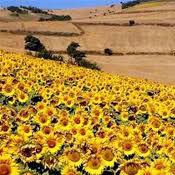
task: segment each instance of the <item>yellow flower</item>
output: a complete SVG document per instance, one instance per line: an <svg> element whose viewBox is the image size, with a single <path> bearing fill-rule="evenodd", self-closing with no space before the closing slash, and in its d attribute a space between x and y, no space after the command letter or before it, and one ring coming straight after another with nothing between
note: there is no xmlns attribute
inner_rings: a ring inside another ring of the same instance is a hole
<svg viewBox="0 0 175 175"><path fill-rule="evenodd" d="M11 84L6 84L3 86L2 93L6 96L13 96L13 95L15 92L15 90Z"/></svg>
<svg viewBox="0 0 175 175"><path fill-rule="evenodd" d="M28 137L32 136L33 132L32 127L31 126L26 124L23 124L19 126L17 130L18 134L18 135L22 136L25 141L29 140L30 138Z"/></svg>
<svg viewBox="0 0 175 175"><path fill-rule="evenodd" d="M85 171L89 173L90 174L94 175L98 175L102 174L103 170L104 170L105 166L103 163L103 162L100 157L94 156L96 157L91 157L88 159L86 164L85 165Z"/></svg>
<svg viewBox="0 0 175 175"><path fill-rule="evenodd" d="M19 175L20 173L19 167L17 165L14 161L10 156L0 156L0 174L5 175Z"/></svg>
<svg viewBox="0 0 175 175"><path fill-rule="evenodd" d="M130 161L132 162L129 162L125 163L122 167L122 175L134 175L138 174L138 173L140 169L140 165L138 163L134 162Z"/></svg>
<svg viewBox="0 0 175 175"><path fill-rule="evenodd" d="M120 150L126 155L134 154L135 153L135 149L134 144L132 140L133 139L127 139L123 138L119 143L119 145L118 145Z"/></svg>

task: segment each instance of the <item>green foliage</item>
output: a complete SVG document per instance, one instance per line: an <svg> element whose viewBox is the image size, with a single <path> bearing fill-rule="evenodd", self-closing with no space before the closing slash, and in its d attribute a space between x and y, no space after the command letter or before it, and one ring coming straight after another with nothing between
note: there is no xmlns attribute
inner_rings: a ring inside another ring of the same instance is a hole
<svg viewBox="0 0 175 175"><path fill-rule="evenodd" d="M85 67L89 69L98 70L100 70L100 67L96 64L98 63L92 63L89 61L85 59L83 59L77 64L80 66Z"/></svg>
<svg viewBox="0 0 175 175"><path fill-rule="evenodd" d="M28 11L20 9L19 7L15 6L10 6L6 8L8 9L6 10L8 10L14 13L14 12L20 14L27 14L28 12Z"/></svg>
<svg viewBox="0 0 175 175"><path fill-rule="evenodd" d="M27 35L25 38L25 48L26 50L35 51L39 52L45 50L45 46L41 43L39 39L31 35Z"/></svg>
<svg viewBox="0 0 175 175"><path fill-rule="evenodd" d="M96 63L92 63L85 59L84 58L86 57L85 52L77 50L80 46L78 43L74 42L73 42L68 46L67 51L67 55L68 53L69 57L74 59L76 64L79 66L85 67L91 69L100 70L100 69L97 65Z"/></svg>
<svg viewBox="0 0 175 175"><path fill-rule="evenodd" d="M68 46L67 51L68 55L72 58L74 58L76 63L78 63L85 57L86 57L85 53L81 51L77 50L80 46L78 43L74 42L73 42Z"/></svg>
<svg viewBox="0 0 175 175"><path fill-rule="evenodd" d="M125 2L121 2L122 8L123 9L127 8L132 7L141 3L142 2L148 2L152 0L133 0L131 1Z"/></svg>
<svg viewBox="0 0 175 175"><path fill-rule="evenodd" d="M112 49L108 48L105 48L104 51L105 55L111 56L113 53Z"/></svg>
<svg viewBox="0 0 175 175"><path fill-rule="evenodd" d="M43 50L41 51L37 53L36 52L36 57L41 58L53 60L58 61L64 61L64 58L60 55L54 55L53 52L45 50Z"/></svg>
<svg viewBox="0 0 175 175"><path fill-rule="evenodd" d="M36 7L28 6L29 7L25 6L21 6L19 7L30 11L33 13L47 14L48 14L48 12Z"/></svg>
<svg viewBox="0 0 175 175"><path fill-rule="evenodd" d="M35 56L40 58L49 59L57 61L63 61L63 57L58 55L54 55L51 51L48 51L45 47L40 41L39 39L31 35L27 35L25 38L25 49L30 51L28 53L29 55L33 55L31 51L35 51L36 52Z"/></svg>
<svg viewBox="0 0 175 175"><path fill-rule="evenodd" d="M50 14L51 17L47 18L40 18L39 21L68 21L72 19L71 16L67 15L58 15Z"/></svg>
<svg viewBox="0 0 175 175"><path fill-rule="evenodd" d="M129 25L131 26L135 25L135 21L133 20L129 20Z"/></svg>

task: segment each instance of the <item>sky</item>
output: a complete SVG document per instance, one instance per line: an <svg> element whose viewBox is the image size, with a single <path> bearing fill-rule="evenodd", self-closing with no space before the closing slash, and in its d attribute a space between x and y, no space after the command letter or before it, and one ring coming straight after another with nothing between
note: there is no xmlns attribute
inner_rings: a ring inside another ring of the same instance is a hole
<svg viewBox="0 0 175 175"><path fill-rule="evenodd" d="M48 8L55 9L62 9L73 8L86 7L90 7L103 5L107 5L115 3L120 3L120 1L126 2L128 0L0 0L0 6L8 6L12 5L19 6L19 5L34 6L42 8L45 8L50 9Z"/></svg>

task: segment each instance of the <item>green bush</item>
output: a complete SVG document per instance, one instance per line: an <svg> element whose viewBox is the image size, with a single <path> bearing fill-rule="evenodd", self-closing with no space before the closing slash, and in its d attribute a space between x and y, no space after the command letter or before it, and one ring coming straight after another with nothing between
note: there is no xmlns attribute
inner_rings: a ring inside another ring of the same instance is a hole
<svg viewBox="0 0 175 175"><path fill-rule="evenodd" d="M6 8L8 9L6 10L12 11L10 12L15 12L21 14L27 14L28 12L28 11L20 9L19 7L15 6L10 6Z"/></svg>
<svg viewBox="0 0 175 175"><path fill-rule="evenodd" d="M68 46L67 51L67 53L72 60L72 58L74 59L76 64L79 66L86 67L86 68L100 70L100 69L97 65L96 63L92 63L85 59L84 59L86 56L85 52L77 50L80 46L78 43L74 42L73 42Z"/></svg>
<svg viewBox="0 0 175 175"><path fill-rule="evenodd" d="M92 63L89 61L85 59L82 59L78 64L78 66L84 67L89 69L96 70L100 70L100 67L96 64L98 63Z"/></svg>
<svg viewBox="0 0 175 175"><path fill-rule="evenodd" d="M104 49L105 56L106 55L107 55L111 56L113 53L112 49L108 48Z"/></svg>
<svg viewBox="0 0 175 175"><path fill-rule="evenodd" d="M30 11L33 13L47 14L48 14L48 12L36 7L28 6L29 7L25 6L21 6L19 7Z"/></svg>
<svg viewBox="0 0 175 175"><path fill-rule="evenodd" d="M65 15L55 15L51 14L50 16L52 17L46 18L42 18L42 17L38 20L41 21L68 21L72 19L71 16L67 15L63 16Z"/></svg>
<svg viewBox="0 0 175 175"><path fill-rule="evenodd" d="M25 38L25 49L27 50L39 52L45 50L45 46L41 43L39 39L31 35L27 35Z"/></svg>
<svg viewBox="0 0 175 175"><path fill-rule="evenodd" d="M50 51L48 51L42 43L41 43L39 39L31 35L27 35L25 38L25 49L28 50L28 54L33 55L31 51L35 51L35 53L36 51L35 56L39 58L49 59L57 61L62 61L64 60L62 56L56 55L55 55Z"/></svg>

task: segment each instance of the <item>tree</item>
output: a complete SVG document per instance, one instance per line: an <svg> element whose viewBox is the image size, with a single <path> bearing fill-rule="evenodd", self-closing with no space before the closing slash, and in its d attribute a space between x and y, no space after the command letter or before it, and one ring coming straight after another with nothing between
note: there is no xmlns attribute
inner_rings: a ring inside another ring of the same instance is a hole
<svg viewBox="0 0 175 175"><path fill-rule="evenodd" d="M35 51L35 53L36 51L35 56L40 58L49 59L57 61L64 61L63 57L59 55L54 55L53 52L47 50L43 44L41 43L39 39L31 35L27 35L25 38L25 49L31 51Z"/></svg>
<svg viewBox="0 0 175 175"><path fill-rule="evenodd" d="M133 20L129 20L129 26L131 26L135 25L135 21Z"/></svg>
<svg viewBox="0 0 175 175"><path fill-rule="evenodd" d="M78 43L74 42L73 42L68 46L67 50L67 54L69 55L71 63L74 63L78 65L79 66L85 67L91 69L100 70L100 69L96 63L92 63L85 59L84 58L86 57L85 52L77 50L80 46Z"/></svg>
<svg viewBox="0 0 175 175"><path fill-rule="evenodd" d="M73 42L68 46L67 51L68 54L71 59L71 61L74 61L72 59L74 59L75 63L79 64L78 63L85 57L86 57L85 52L84 52L77 50L80 46L78 43L74 42Z"/></svg>
<svg viewBox="0 0 175 175"><path fill-rule="evenodd" d="M46 50L44 45L41 43L39 39L31 35L27 35L25 38L25 49L27 50L39 52L45 50Z"/></svg>
<svg viewBox="0 0 175 175"><path fill-rule="evenodd" d="M108 48L104 49L105 56L106 55L107 55L111 56L113 53L112 49Z"/></svg>

